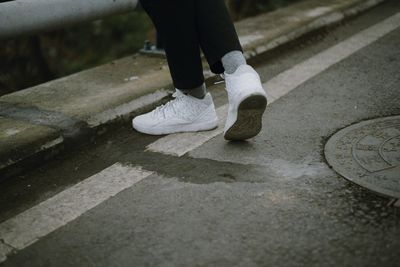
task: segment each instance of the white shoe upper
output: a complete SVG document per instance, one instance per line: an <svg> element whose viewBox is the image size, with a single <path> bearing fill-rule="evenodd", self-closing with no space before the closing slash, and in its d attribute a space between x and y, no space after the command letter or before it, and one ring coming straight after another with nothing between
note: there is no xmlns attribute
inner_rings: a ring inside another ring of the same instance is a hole
<svg viewBox="0 0 400 267"><path fill-rule="evenodd" d="M133 128L140 132L148 134L157 135L181 132L187 132L208 130L216 128L218 124L218 120L211 94L207 93L203 99L199 99L183 93L177 89L173 95L174 99L148 113L135 117L132 122Z"/></svg>
<svg viewBox="0 0 400 267"><path fill-rule="evenodd" d="M249 65L242 65L232 74L224 73L224 75L226 86L226 90L228 94L229 106L228 112L227 119L225 124L224 133L236 122L237 118L238 110L239 106L242 101L250 96L255 95L263 95L266 99L266 93L262 86L259 74Z"/></svg>

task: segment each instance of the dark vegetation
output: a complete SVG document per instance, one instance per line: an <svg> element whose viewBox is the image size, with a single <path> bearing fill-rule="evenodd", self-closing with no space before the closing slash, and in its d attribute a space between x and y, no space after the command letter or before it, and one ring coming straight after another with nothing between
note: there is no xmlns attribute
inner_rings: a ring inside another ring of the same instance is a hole
<svg viewBox="0 0 400 267"><path fill-rule="evenodd" d="M137 52L143 45L145 39L154 39L154 31L151 23L146 14L139 8L136 12L112 17L86 24L33 36L24 37L0 42L0 95L6 94L89 68ZM300 0L226 0L233 19L237 20L282 7Z"/></svg>

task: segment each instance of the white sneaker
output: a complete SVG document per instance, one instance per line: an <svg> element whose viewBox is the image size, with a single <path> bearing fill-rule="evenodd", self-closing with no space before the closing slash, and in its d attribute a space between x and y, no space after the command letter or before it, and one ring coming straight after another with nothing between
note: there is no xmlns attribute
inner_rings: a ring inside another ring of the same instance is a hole
<svg viewBox="0 0 400 267"><path fill-rule="evenodd" d="M251 138L257 135L261 131L262 125L262 117L267 105L267 99L266 94L262 86L260 78L257 72L250 65L242 65L232 74L224 73L227 93L228 91L229 107L227 118L224 131L224 138L227 140L243 140Z"/></svg>
<svg viewBox="0 0 400 267"><path fill-rule="evenodd" d="M218 125L218 120L211 94L207 93L203 99L200 99L184 94L177 89L173 95L174 99L150 112L136 117L132 121L133 128L140 132L152 135L161 135L182 132L195 132L215 129Z"/></svg>

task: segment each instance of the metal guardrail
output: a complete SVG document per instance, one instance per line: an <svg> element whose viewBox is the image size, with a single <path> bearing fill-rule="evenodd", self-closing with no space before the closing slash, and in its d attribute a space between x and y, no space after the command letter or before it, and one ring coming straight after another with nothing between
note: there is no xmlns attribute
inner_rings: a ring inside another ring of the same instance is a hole
<svg viewBox="0 0 400 267"><path fill-rule="evenodd" d="M0 3L0 39L6 39L24 35L37 33L64 27L83 22L91 21L103 18L108 16L125 13L132 11L137 7L138 0L15 0L6 2Z"/></svg>

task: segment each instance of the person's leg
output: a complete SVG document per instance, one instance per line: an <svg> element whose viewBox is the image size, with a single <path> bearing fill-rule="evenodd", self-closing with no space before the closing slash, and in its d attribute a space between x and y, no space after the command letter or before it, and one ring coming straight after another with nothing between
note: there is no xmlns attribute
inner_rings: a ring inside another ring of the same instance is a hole
<svg viewBox="0 0 400 267"><path fill-rule="evenodd" d="M233 23L224 0L196 0L196 19L200 44L206 58L210 66L212 72L219 74L226 72L227 73L234 73L239 66L246 64L246 61L243 55L243 51L240 43Z"/></svg>
<svg viewBox="0 0 400 267"><path fill-rule="evenodd" d="M153 22L162 39L166 53L168 63L174 85L178 89L184 91L203 87L204 79L199 45L198 34L196 29L195 12L195 0L139 0L142 6Z"/></svg>
<svg viewBox="0 0 400 267"><path fill-rule="evenodd" d="M255 136L261 131L262 123L262 116L265 110L267 102L266 94L262 86L260 78L258 74L251 66L247 65L242 50L236 31L225 4L224 0L196 0L196 17L201 47L209 63L211 70L215 73L224 73L229 101L229 106L227 118L224 131L224 138L228 140L241 140L248 139Z"/></svg>
<svg viewBox="0 0 400 267"><path fill-rule="evenodd" d="M140 0L143 7L153 21L163 41L171 74L176 91L173 95L174 99L150 112L136 117L132 121L133 128L140 132L155 135L167 134L179 132L188 132L210 130L216 128L218 124L218 120L211 94L205 92L204 80L198 35L195 18L195 0Z"/></svg>

